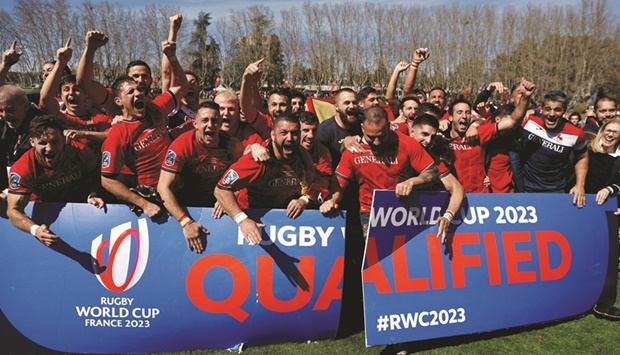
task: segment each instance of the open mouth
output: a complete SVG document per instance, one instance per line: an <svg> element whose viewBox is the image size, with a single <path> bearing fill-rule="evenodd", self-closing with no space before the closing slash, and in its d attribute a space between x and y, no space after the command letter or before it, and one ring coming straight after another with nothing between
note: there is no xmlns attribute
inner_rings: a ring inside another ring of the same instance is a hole
<svg viewBox="0 0 620 355"><path fill-rule="evenodd" d="M136 100L134 103L134 107L138 110L144 110L145 106L145 102L142 100Z"/></svg>
<svg viewBox="0 0 620 355"><path fill-rule="evenodd" d="M186 98L192 100L195 98L195 92L191 91L188 91L186 95Z"/></svg>
<svg viewBox="0 0 620 355"><path fill-rule="evenodd" d="M214 136L215 138L215 132L213 131L205 131L205 136L213 138Z"/></svg>
<svg viewBox="0 0 620 355"><path fill-rule="evenodd" d="M293 153L295 148L294 144L290 143L284 143L282 146L283 152L287 155L289 155Z"/></svg>
<svg viewBox="0 0 620 355"><path fill-rule="evenodd" d="M69 96L66 101L67 104L70 105L74 106L78 104L79 102L80 101L76 98Z"/></svg>

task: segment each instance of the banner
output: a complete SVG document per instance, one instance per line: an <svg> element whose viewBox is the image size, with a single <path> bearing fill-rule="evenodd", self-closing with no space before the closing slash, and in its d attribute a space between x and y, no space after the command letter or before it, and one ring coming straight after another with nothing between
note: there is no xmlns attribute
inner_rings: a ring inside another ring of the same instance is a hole
<svg viewBox="0 0 620 355"><path fill-rule="evenodd" d="M226 349L241 343L264 344L333 338L337 329L341 299L344 246L344 214L327 219L317 211L306 210L296 219L289 219L283 210L248 210L248 217L265 224L262 244L247 245L233 220L227 216L215 221L210 208L189 208L189 214L209 230L206 251L200 254L189 251L178 222L173 219L155 222L146 217L139 217L129 212L126 206L110 204L105 212L84 204L30 204L26 211L39 224L46 224L63 240L57 246L47 247L29 234L18 230L6 218L0 219L0 276L0 309L8 321L22 334L39 345L62 352L81 353L148 353L194 349ZM10 325L0 324L3 334Z"/></svg>
<svg viewBox="0 0 620 355"><path fill-rule="evenodd" d="M618 233L616 218L611 211L616 211L616 202L613 198L602 206L597 205L593 195L587 195L587 205L581 210L572 204L572 194L468 194L463 207L451 223L449 243L442 245L436 236L437 230L436 220L445 211L449 196L445 193L419 193L398 201L394 191L376 191L374 195L371 220L362 275L365 310L366 346L397 343L495 330L549 321L577 315L587 311L596 303L602 289L607 266L609 233Z"/></svg>

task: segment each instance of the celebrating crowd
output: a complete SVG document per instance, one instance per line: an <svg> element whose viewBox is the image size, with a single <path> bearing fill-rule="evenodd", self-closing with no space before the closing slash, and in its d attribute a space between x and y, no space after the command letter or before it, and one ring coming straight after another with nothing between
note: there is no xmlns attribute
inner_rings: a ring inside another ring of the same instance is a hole
<svg viewBox="0 0 620 355"><path fill-rule="evenodd" d="M106 33L89 30L75 76L67 68L72 57L71 38L57 51L56 60L44 64L39 102L31 103L23 89L5 83L8 71L21 57L15 42L3 54L0 70L0 156L7 169L1 169L0 187L9 191L0 195L0 207L16 227L52 247L61 238L24 212L29 201L56 202L86 202L100 209L107 203L126 203L134 211L155 219L169 215L178 221L190 250L203 253L208 228L193 220L186 206L212 207L215 219L227 215L237 223L248 243L261 242L260 221L254 221L242 211L248 208L284 208L288 217L296 218L307 208L318 209L326 215L345 208L354 222L346 237L363 238L369 223L373 190L390 188L401 199L416 190L446 190L451 198L438 221L440 238L446 243L449 224L460 209L466 193L571 193L575 209L584 207L587 194L595 194L599 204L620 193L620 127L615 98L599 95L583 129L580 115L567 115L568 99L561 91L546 92L537 106L532 100L536 87L531 78L521 78L511 91L500 82L490 83L472 103L463 96L454 95L449 99L445 90L436 86L428 92L415 87L417 71L432 52L426 48L415 49L411 61L396 64L382 105L375 89L368 87L357 92L345 87L333 93L335 115L320 122L315 114L304 109L305 94L278 87L267 93L265 106L259 87L262 59L247 65L239 93L229 89L218 92L213 100L201 101L200 77L183 69L176 55L176 38L182 22L182 15L171 16L169 37L162 43L162 94L152 94L152 70L144 60L129 62L126 73L107 88L93 78L95 52L109 42ZM600 300L595 310L604 317L620 319L620 310L613 307L615 284L613 297ZM399 75L407 70L402 99L396 98ZM496 95L503 95L498 104L489 100Z"/></svg>

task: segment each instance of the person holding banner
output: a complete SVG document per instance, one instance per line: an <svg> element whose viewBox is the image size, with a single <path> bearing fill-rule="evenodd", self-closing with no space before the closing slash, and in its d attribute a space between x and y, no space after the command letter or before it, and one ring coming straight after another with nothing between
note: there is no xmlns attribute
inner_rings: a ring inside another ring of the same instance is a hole
<svg viewBox="0 0 620 355"><path fill-rule="evenodd" d="M348 150L344 151L340 162L335 172L342 190L346 187L349 182L356 178L359 185L360 217L365 237L370 215L373 191L377 189L384 189L395 190L396 196L400 198L409 195L414 189L430 185L439 181L439 174L434 160L418 142L390 129L387 114L381 107L371 107L365 111L364 120L361 126L362 134L361 146L363 150L361 154L356 154Z"/></svg>
<svg viewBox="0 0 620 355"><path fill-rule="evenodd" d="M96 158L93 152L87 147L77 142L65 143L61 118L48 115L39 115L32 120L29 127L32 148L21 157L11 168L9 175L9 193L7 199L7 215L14 226L23 231L31 234L47 246L55 244L60 241L59 237L49 230L48 226L44 224L39 225L26 215L24 210L29 201L48 202L86 202L98 208L104 207L104 201L98 197L100 186Z"/></svg>
<svg viewBox="0 0 620 355"><path fill-rule="evenodd" d="M604 121L595 137L591 140L588 148L589 164L585 187L585 193L596 194L596 201L600 206L610 197L617 197L620 193L620 119L612 118ZM609 237L610 241L607 274L601 295L593 308L595 315L600 318L615 321L620 321L620 309L613 306L617 296L617 279L619 248L617 233L610 233ZM612 101L614 108L616 101Z"/></svg>
<svg viewBox="0 0 620 355"><path fill-rule="evenodd" d="M287 210L287 217L294 218L299 216L311 201L322 202L321 196L329 197L328 187L329 181L317 173L313 165L312 159L306 150L300 148L300 122L296 115L285 113L275 117L274 126L270 139L263 144L270 151L270 159L265 162L257 162L249 152L231 166L224 174L216 186L214 194L220 204L225 211L239 226L247 242L253 244L261 243L262 237L260 230L264 225L256 222L249 218L242 210L234 195L235 192L247 188L248 199L250 208L283 208Z"/></svg>
<svg viewBox="0 0 620 355"><path fill-rule="evenodd" d="M204 245L200 237L209 233L207 229L190 218L182 206L192 206L213 207L216 201L213 195L213 190L225 170L242 155L243 149L241 142L234 137L230 138L226 135L220 134L221 120L219 105L208 100L200 105L193 122L194 130L181 134L169 147L165 158L161 165L161 171L157 188L162 198L164 206L169 212L180 224L189 249L199 253L204 252Z"/></svg>

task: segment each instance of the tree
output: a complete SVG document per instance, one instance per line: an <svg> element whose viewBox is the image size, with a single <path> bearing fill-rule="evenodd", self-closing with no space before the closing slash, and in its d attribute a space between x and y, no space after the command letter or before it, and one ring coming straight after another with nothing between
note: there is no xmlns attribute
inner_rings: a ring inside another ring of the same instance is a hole
<svg viewBox="0 0 620 355"><path fill-rule="evenodd" d="M194 30L191 35L190 44L190 52L191 61L190 66L191 70L201 77L203 81L201 86L206 90L212 90L216 79L220 71L219 65L220 55L220 46L215 40L213 36L208 32L208 28L211 23L211 14L201 11L193 22L194 24Z"/></svg>

